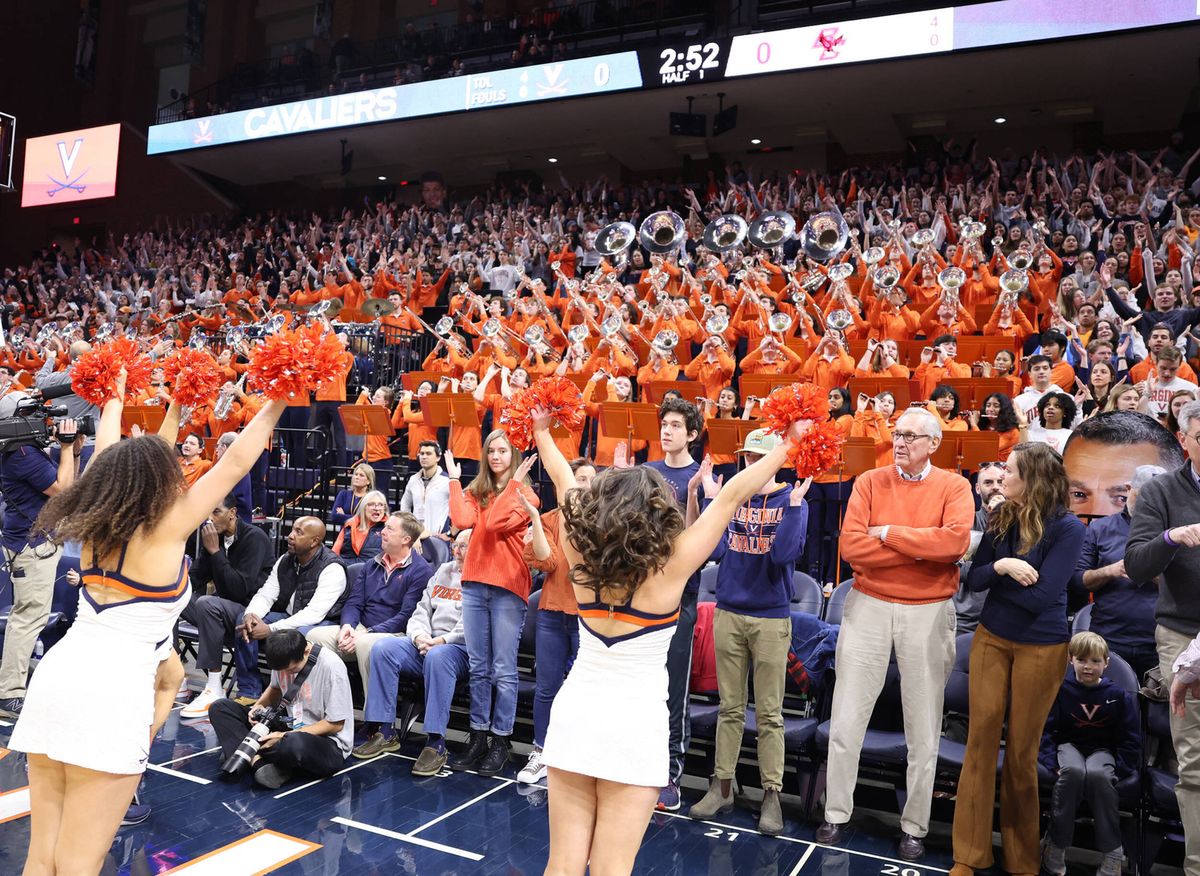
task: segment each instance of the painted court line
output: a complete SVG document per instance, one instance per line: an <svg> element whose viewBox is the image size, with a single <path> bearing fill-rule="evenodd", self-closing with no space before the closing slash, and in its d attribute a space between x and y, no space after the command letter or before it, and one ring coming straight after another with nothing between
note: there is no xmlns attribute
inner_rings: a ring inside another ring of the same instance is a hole
<svg viewBox="0 0 1200 876"><path fill-rule="evenodd" d="M27 786L0 794L0 824L21 818L30 814L30 788Z"/></svg>
<svg viewBox="0 0 1200 876"><path fill-rule="evenodd" d="M941 873L949 873L949 870L920 863L912 863L889 857L838 846L822 846L813 842L783 835L770 837L753 828L705 820L699 821L679 813L656 810L654 816L666 816L680 819L694 823L699 823L721 828L730 832L755 834L764 837L808 846L834 852L841 852L896 864L902 867Z"/></svg>
<svg viewBox="0 0 1200 876"><path fill-rule="evenodd" d="M211 784L211 780L188 774L162 766L152 764L148 764L146 768L153 771L203 785Z"/></svg>
<svg viewBox="0 0 1200 876"><path fill-rule="evenodd" d="M231 873L260 875L271 872L320 848L320 844L311 842L270 830L262 830L166 871L169 874L187 870L190 876L226 876Z"/></svg>
<svg viewBox="0 0 1200 876"><path fill-rule="evenodd" d="M275 795L273 799L278 800L297 792L311 787L325 781L329 778L339 776L358 768L375 762L385 755L382 754L368 760L362 760L335 773L328 777L311 781Z"/></svg>
<svg viewBox="0 0 1200 876"><path fill-rule="evenodd" d="M803 868L811 856L816 847L815 844L810 844L808 849L806 849L802 856L793 869L789 872L788 876L797 876Z"/></svg>
<svg viewBox="0 0 1200 876"><path fill-rule="evenodd" d="M409 832L409 836L415 835L435 825L457 813L471 806L492 794L512 784L513 780L507 779L503 779L500 784L486 792L452 809L440 816L432 820Z"/></svg>
<svg viewBox="0 0 1200 876"><path fill-rule="evenodd" d="M215 747L161 763L155 766L166 767L200 756L221 750L219 745Z"/></svg>
<svg viewBox="0 0 1200 876"><path fill-rule="evenodd" d="M384 836L403 842L409 843L460 857L476 862L483 860L483 855L478 854L442 844L426 840L422 838L351 820L340 816L336 816L330 820L336 823Z"/></svg>

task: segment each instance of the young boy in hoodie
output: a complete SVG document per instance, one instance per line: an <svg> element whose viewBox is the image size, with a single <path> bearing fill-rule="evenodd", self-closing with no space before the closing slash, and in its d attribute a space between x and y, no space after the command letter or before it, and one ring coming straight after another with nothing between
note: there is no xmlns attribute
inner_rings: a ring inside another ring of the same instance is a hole
<svg viewBox="0 0 1200 876"><path fill-rule="evenodd" d="M716 734L715 776L707 794L689 812L690 817L706 819L733 806L732 784L741 746L747 701L747 674L753 662L758 755L763 796L758 830L767 835L777 835L784 828L779 800L784 768L784 731L782 707L792 634L790 614L795 563L803 550L809 510L804 500L811 478L791 486L772 480L734 514L724 539L713 552L712 559L719 562L713 627L720 706ZM770 452L782 439L761 429L750 432L741 451L755 459ZM707 459L699 471L706 501L716 497L721 484L713 478L711 460Z"/></svg>
<svg viewBox="0 0 1200 876"><path fill-rule="evenodd" d="M1068 651L1074 675L1065 679L1045 726L1039 759L1044 767L1058 776L1053 792L1050 825L1043 852L1043 869L1055 876L1066 874L1065 852L1072 844L1077 811L1080 801L1086 799L1092 815L1097 846L1104 856L1097 876L1120 876L1124 859L1116 783L1137 771L1141 748L1140 725L1135 697L1103 676L1109 664L1109 647L1099 634L1084 631L1072 637Z"/></svg>

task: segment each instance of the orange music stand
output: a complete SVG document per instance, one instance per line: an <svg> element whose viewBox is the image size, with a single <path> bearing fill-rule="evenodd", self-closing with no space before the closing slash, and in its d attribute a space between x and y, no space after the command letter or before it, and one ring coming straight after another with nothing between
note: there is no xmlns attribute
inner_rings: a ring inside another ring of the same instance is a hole
<svg viewBox="0 0 1200 876"><path fill-rule="evenodd" d="M763 426L759 420L730 419L714 419L709 420L706 427L709 437L709 453L715 455L733 455L739 452L749 434Z"/></svg>
<svg viewBox="0 0 1200 876"><path fill-rule="evenodd" d="M465 428L481 426L474 397L469 393L431 393L423 399L422 414L427 425L433 428L460 426Z"/></svg>
<svg viewBox="0 0 1200 876"><path fill-rule="evenodd" d="M589 375L582 373L567 373L562 375L571 381L580 389L581 393L586 387L589 382Z"/></svg>
<svg viewBox="0 0 1200 876"><path fill-rule="evenodd" d="M942 442L931 456L932 464L940 468L966 473L977 471L983 463L997 461L999 457L999 433L992 431L969 431L967 432L944 433Z"/></svg>
<svg viewBox="0 0 1200 876"><path fill-rule="evenodd" d="M1011 383L1004 377L980 378L973 378L952 378L944 379L941 383L952 388L959 394L960 406L961 410L981 410L983 402L988 396L997 393L1007 395L1011 392Z"/></svg>
<svg viewBox="0 0 1200 876"><path fill-rule="evenodd" d="M909 379L883 376L872 376L870 377L856 377L851 379L848 384L848 390L850 394L852 406L856 405L856 401L859 394L865 394L873 398L886 391L891 393L895 400L897 411L908 407L912 399Z"/></svg>
<svg viewBox="0 0 1200 876"><path fill-rule="evenodd" d="M165 408L160 405L131 405L124 407L122 411L121 430L122 435L129 436L134 424L138 425L145 434L156 434L161 426L166 414Z"/></svg>
<svg viewBox="0 0 1200 876"><path fill-rule="evenodd" d="M386 407L378 405L343 404L338 409L347 435L362 436L363 438L380 436L389 437L395 434L390 415ZM426 409L423 403L422 410Z"/></svg>
<svg viewBox="0 0 1200 876"><path fill-rule="evenodd" d="M435 389L441 378L448 375L444 372L416 371L405 372L401 376L401 382L404 389L412 392L415 394L420 384L427 381L431 383Z"/></svg>
<svg viewBox="0 0 1200 876"><path fill-rule="evenodd" d="M631 455L633 440L656 441L659 437L658 409L655 405L644 403L604 402L599 407L601 426L605 435L609 437L624 436Z"/></svg>
<svg viewBox="0 0 1200 876"><path fill-rule="evenodd" d="M740 399L744 403L749 396L754 396L760 399L765 399L775 389L780 386L795 384L804 381L799 374L742 374L739 381Z"/></svg>
<svg viewBox="0 0 1200 876"><path fill-rule="evenodd" d="M675 389L686 401L693 402L697 395L703 395L703 385L697 381L689 380L655 380L647 384L643 389L643 401L656 405L660 405L667 391Z"/></svg>

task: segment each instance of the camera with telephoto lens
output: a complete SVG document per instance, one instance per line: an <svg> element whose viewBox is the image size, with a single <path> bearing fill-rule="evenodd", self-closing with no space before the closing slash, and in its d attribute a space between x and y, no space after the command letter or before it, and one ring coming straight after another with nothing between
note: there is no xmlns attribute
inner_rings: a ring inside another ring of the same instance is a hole
<svg viewBox="0 0 1200 876"><path fill-rule="evenodd" d="M0 452L23 446L49 447L57 437L62 443L71 443L76 435L95 436L95 424L91 415L76 418L77 431L69 435L59 435L58 430L59 421L67 415L68 409L64 406L50 405L36 398L22 398L16 404L11 416L0 418Z"/></svg>
<svg viewBox="0 0 1200 876"><path fill-rule="evenodd" d="M258 753L263 741L267 735L273 732L286 732L292 729L292 722L285 709L278 705L273 707L264 707L257 710L255 720L244 739L240 742L237 748L221 765L222 773L231 778L239 777L248 770L253 760Z"/></svg>

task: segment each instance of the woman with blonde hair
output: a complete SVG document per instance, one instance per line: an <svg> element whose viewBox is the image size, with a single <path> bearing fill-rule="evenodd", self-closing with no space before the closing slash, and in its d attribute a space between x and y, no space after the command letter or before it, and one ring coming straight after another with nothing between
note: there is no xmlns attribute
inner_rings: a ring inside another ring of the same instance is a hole
<svg viewBox="0 0 1200 876"><path fill-rule="evenodd" d="M349 488L339 490L335 497L330 515L330 522L337 527L343 526L347 520L357 514L361 503L366 494L376 489L374 468L365 461L353 466Z"/></svg>
<svg viewBox="0 0 1200 876"><path fill-rule="evenodd" d="M461 484L461 466L448 451L444 461L450 481L450 517L455 528L473 530L462 572L462 598L464 633L469 662L470 716L471 735L466 749L449 760L451 770L475 770L485 776L496 776L507 763L517 703L517 652L532 583L529 570L523 558L524 536L530 521L517 496L522 495L536 507L540 502L526 480L537 454L523 460L503 430L493 430L482 444L483 459L478 473L465 489Z"/></svg>
<svg viewBox="0 0 1200 876"><path fill-rule="evenodd" d="M335 540L332 551L348 563L364 562L373 558L382 552L381 534L389 513L389 509L385 495L379 491L371 491L364 496L359 504L357 513L345 522Z"/></svg>

